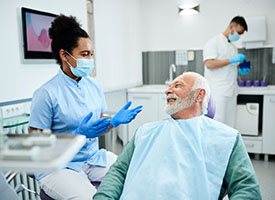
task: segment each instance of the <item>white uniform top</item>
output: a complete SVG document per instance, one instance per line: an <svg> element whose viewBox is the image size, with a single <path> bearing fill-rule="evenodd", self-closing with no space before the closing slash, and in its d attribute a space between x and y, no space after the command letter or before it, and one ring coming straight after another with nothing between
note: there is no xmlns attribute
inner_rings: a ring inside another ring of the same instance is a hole
<svg viewBox="0 0 275 200"><path fill-rule="evenodd" d="M220 68L213 69L209 69L205 66L204 76L208 81L211 89L211 93L224 96L231 96L236 95L237 83L237 68L238 64L230 64ZM203 52L203 60L212 59L228 59L236 56L238 52L236 47L233 43L229 42L227 38L221 33L215 37L209 40L205 46Z"/></svg>

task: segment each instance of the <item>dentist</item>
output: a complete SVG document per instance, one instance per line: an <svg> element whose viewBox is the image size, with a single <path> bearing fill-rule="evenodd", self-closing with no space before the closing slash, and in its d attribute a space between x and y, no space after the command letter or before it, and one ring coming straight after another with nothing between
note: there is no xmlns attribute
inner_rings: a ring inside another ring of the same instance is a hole
<svg viewBox="0 0 275 200"><path fill-rule="evenodd" d="M247 24L244 18L240 16L235 16L231 21L224 32L216 36L208 41L205 46L203 52L203 58L205 66L204 76L208 80L212 93L212 95L216 103L216 110L215 119L229 126L234 127L235 114L237 95L236 91L237 87L237 83L238 65L246 59L245 55L238 53L237 47L235 46L234 42L238 41L240 37L244 32L248 30ZM243 72L240 68L239 70L240 74L248 73L248 71Z"/></svg>
<svg viewBox="0 0 275 200"><path fill-rule="evenodd" d="M141 105L133 109L129 109L131 102L129 102L111 119L107 119L102 117L106 109L106 104L104 94L98 82L93 78L89 76L94 68L94 52L92 42L87 33L81 27L75 17L60 15L55 18L49 29L49 35L52 40L51 45L53 54L60 67L59 73L36 90L33 96L29 124L30 128L30 132L37 130L49 129L55 134L69 133L85 135L87 139L85 145L65 168L48 174L37 174L36 177L45 193L54 199L70 199L85 200L91 199L96 190L90 182L93 181L101 181L110 167L115 161L117 156L111 152L98 148L98 137L114 127L131 122L142 109Z"/></svg>

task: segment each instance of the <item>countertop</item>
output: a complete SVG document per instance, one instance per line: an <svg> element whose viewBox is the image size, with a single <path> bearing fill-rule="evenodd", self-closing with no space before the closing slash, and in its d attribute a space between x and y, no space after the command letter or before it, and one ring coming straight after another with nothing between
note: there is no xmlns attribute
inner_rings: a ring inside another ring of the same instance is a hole
<svg viewBox="0 0 275 200"><path fill-rule="evenodd" d="M275 85L270 85L266 87L253 87L255 86L247 87L238 87L238 94L258 95L275 95ZM163 84L164 85L157 85L151 84L153 85L143 85L133 88L128 89L127 92L130 93L164 93L168 86Z"/></svg>
<svg viewBox="0 0 275 200"><path fill-rule="evenodd" d="M266 87L253 87L255 86L247 87L238 87L238 94L242 94L259 95L275 95L275 85L270 85Z"/></svg>

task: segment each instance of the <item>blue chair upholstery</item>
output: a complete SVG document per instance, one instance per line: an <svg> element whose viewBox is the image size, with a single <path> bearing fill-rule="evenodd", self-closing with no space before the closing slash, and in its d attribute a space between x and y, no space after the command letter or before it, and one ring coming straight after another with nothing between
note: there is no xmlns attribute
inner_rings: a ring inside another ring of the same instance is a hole
<svg viewBox="0 0 275 200"><path fill-rule="evenodd" d="M212 96L211 95L208 103L208 107L206 116L213 119L215 115L215 102Z"/></svg>

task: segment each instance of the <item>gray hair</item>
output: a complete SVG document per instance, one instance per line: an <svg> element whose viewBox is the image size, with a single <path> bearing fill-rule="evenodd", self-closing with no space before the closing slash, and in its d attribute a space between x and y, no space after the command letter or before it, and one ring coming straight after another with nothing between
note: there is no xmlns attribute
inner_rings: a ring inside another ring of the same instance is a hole
<svg viewBox="0 0 275 200"><path fill-rule="evenodd" d="M199 89L204 89L205 91L205 96L203 100L202 108L203 114L205 114L207 113L209 98L210 100L210 90L208 82L203 76L195 72L185 72L181 75L190 75L195 77L195 82L192 88L192 91Z"/></svg>

